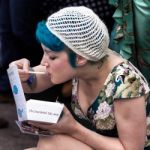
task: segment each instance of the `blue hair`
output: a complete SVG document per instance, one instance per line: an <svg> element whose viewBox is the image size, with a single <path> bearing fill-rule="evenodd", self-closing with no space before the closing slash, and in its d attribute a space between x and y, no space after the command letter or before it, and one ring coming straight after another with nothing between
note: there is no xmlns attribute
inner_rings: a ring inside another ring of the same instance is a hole
<svg viewBox="0 0 150 150"><path fill-rule="evenodd" d="M69 50L69 52L67 52L67 53L69 57L69 62L73 68L76 68L76 55L77 57L76 53L72 52L74 51Z"/></svg>
<svg viewBox="0 0 150 150"><path fill-rule="evenodd" d="M65 44L50 31L47 27L45 23L47 22L44 21L42 21L38 23L36 31L36 37L38 41L53 51L54 51L58 52L63 50L65 46Z"/></svg>
<svg viewBox="0 0 150 150"><path fill-rule="evenodd" d="M58 52L62 51L66 47L64 43L58 38L47 28L46 23L45 21L42 21L38 23L36 31L36 37L39 43L41 43L53 51ZM71 50L67 51L66 51L68 55L69 59L69 62L74 69L76 66L76 53L75 53Z"/></svg>

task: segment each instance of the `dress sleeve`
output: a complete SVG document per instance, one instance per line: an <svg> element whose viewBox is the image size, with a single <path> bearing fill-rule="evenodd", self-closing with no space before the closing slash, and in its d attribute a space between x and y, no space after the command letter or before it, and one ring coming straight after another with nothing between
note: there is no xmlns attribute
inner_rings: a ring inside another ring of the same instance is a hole
<svg viewBox="0 0 150 150"><path fill-rule="evenodd" d="M142 96L149 93L150 89L149 90L148 84L143 76L134 66L130 65L124 64L124 66L120 66L120 68L118 68L114 74L114 79L115 85L113 98L116 99L120 99L133 98Z"/></svg>

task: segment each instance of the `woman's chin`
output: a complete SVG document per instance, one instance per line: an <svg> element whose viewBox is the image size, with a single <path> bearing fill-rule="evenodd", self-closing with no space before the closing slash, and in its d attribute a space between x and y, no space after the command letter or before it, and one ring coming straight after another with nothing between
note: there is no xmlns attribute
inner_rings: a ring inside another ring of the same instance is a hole
<svg viewBox="0 0 150 150"><path fill-rule="evenodd" d="M65 82L66 81L62 81L58 80L60 81L51 79L51 82L54 84L60 84Z"/></svg>
<svg viewBox="0 0 150 150"><path fill-rule="evenodd" d="M64 79L60 78L62 79L58 78L60 79L56 78L53 78L53 76L51 76L51 82L54 84L61 84L66 82L72 79L68 78L62 78Z"/></svg>

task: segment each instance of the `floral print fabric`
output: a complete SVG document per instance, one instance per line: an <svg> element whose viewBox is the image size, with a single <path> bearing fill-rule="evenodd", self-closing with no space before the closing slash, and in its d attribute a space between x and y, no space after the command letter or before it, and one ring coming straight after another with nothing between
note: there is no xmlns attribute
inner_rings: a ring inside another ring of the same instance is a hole
<svg viewBox="0 0 150 150"><path fill-rule="evenodd" d="M109 132L110 132L115 129L116 125L116 123L114 115L113 103L116 99L121 100L128 99L132 100L132 98L139 97L143 95L148 94L149 90L148 84L147 82L141 73L128 61L124 61L124 62L114 67L110 74L108 76L105 82L103 87L100 91L99 94L96 99L88 109L87 114L86 116L82 111L78 102L77 94L78 80L76 79L73 80L72 102L71 103L72 109L76 116L80 118L86 119L89 120L96 129L101 131L105 130ZM150 120L149 122L149 128L150 126ZM150 134L150 130L148 129L148 130Z"/></svg>

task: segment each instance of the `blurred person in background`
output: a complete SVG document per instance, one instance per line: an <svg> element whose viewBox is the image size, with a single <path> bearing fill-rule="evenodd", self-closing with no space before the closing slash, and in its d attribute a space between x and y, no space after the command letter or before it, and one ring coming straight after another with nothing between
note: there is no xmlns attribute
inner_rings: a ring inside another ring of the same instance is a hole
<svg viewBox="0 0 150 150"><path fill-rule="evenodd" d="M31 65L35 65L39 63L40 59L41 59L42 51L39 44L38 44L34 35L35 30L37 22L41 20L41 16L39 8L40 8L41 4L41 0L0 0L0 103L5 102L12 100L9 82L6 70L8 68L8 64L12 61L19 58L24 57L28 58L29 60L33 60L31 64ZM0 119L0 128L8 127L8 123L5 119L1 118Z"/></svg>
<svg viewBox="0 0 150 150"><path fill-rule="evenodd" d="M41 58L42 51L39 45L36 40L34 34L37 22L42 19L41 18L40 11L39 9L41 4L41 0L1 0L0 7L0 41L1 45L0 50L0 94L4 94L8 92L10 92L10 87L6 71L10 62L23 56L29 59L29 60L33 60L31 64L31 65L35 65L38 64ZM35 54L35 50L37 51ZM36 4L37 6L34 5Z"/></svg>
<svg viewBox="0 0 150 150"><path fill-rule="evenodd" d="M112 37L113 45L112 43L112 48L119 52L123 57L131 61L143 74L146 78L150 86L150 25L150 1L148 0L143 1L135 0L109 0L110 4L116 7L116 11L114 12L113 17L115 20L115 25L113 29Z"/></svg>

